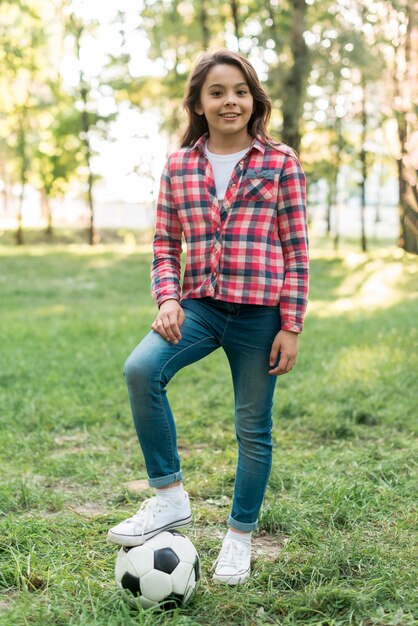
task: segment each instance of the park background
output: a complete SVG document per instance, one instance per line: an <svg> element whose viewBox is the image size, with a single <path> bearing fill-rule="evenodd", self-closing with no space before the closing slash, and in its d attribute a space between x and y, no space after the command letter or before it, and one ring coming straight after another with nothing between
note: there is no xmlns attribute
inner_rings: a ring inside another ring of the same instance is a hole
<svg viewBox="0 0 418 626"><path fill-rule="evenodd" d="M0 624L114 625L151 624L205 625L314 624L410 625L418 622L416 595L417 320L418 9L411 0L358 1L276 0L151 0L105 3L92 0L17 0L0 2L0 384ZM275 456L269 488L254 543L253 578L242 590L214 587L209 569L217 553L232 492L235 462L232 385L227 362L221 350L177 375L168 392L178 422L180 450L196 518L188 533L202 557L203 576L196 602L169 615L131 610L114 585L115 549L105 543L107 528L130 514L147 495L144 467L134 432L122 372L125 357L147 331L156 314L149 287L152 233L160 173L185 121L180 105L188 74L200 52L221 47L242 51L252 61L273 102L271 134L298 150L307 174L311 262L310 300L297 365L292 373L279 378L274 413Z"/></svg>

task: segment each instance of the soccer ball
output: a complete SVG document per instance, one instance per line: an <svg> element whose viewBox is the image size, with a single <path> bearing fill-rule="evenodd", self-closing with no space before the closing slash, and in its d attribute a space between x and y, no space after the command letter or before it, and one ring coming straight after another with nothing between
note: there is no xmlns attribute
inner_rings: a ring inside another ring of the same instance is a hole
<svg viewBox="0 0 418 626"><path fill-rule="evenodd" d="M162 532L153 537L141 546L133 547L123 547L119 550L116 562L115 571L116 581L119 587L132 593L139 601L143 608L149 608L161 604L163 608L170 609L180 606L184 606L194 595L200 576L200 559L193 544L187 537L176 531L171 530Z"/></svg>

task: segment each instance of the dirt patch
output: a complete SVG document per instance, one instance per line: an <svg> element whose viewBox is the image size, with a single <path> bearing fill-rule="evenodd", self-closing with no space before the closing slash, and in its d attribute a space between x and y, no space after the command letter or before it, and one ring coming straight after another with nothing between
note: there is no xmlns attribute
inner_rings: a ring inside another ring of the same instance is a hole
<svg viewBox="0 0 418 626"><path fill-rule="evenodd" d="M62 518L62 510L58 511L50 511L52 512L44 511L30 511L21 513L19 517L22 519L38 520L51 519Z"/></svg>
<svg viewBox="0 0 418 626"><path fill-rule="evenodd" d="M143 492L143 491L153 489L148 485L148 480L144 479L138 479L140 480L136 480L124 483L124 487L125 487L130 491L137 493Z"/></svg>
<svg viewBox="0 0 418 626"><path fill-rule="evenodd" d="M75 483L68 478L64 478L57 481L49 479L45 480L44 486L58 492L61 495L71 495L81 492L83 488L80 484Z"/></svg>
<svg viewBox="0 0 418 626"><path fill-rule="evenodd" d="M82 505L72 506L67 506L68 510L84 518L88 519L92 519L99 516L108 514L110 512L103 507L100 506L93 503L86 503Z"/></svg>
<svg viewBox="0 0 418 626"><path fill-rule="evenodd" d="M205 499L200 503L205 506L209 505L211 507L223 508L224 507L230 506L231 499L227 496L226 495L222 495L218 498L209 498Z"/></svg>
<svg viewBox="0 0 418 626"><path fill-rule="evenodd" d="M187 534L192 540L201 538L201 537L205 538L218 539L216 540L222 539L225 535L226 530L227 529L213 526L207 526L209 527L201 528L193 527L187 530Z"/></svg>
<svg viewBox="0 0 418 626"><path fill-rule="evenodd" d="M283 535L272 535L264 534L258 535L256 534L252 540L253 554L253 558L261 558L268 561L274 561L279 557L280 553L285 545L289 540L289 538Z"/></svg>
<svg viewBox="0 0 418 626"><path fill-rule="evenodd" d="M200 453L202 452L208 447L207 444L201 443L196 443L198 444L190 445L180 445L178 446L178 450L180 457L189 457L191 454Z"/></svg>
<svg viewBox="0 0 418 626"><path fill-rule="evenodd" d="M14 602L17 596L17 592L12 592L6 595L5 594L0 597L0 614L5 612L11 609L12 605Z"/></svg>
<svg viewBox="0 0 418 626"><path fill-rule="evenodd" d="M62 457L71 454L78 454L82 453L86 451L86 447L74 447L70 448L62 448L56 449L51 453L51 457L56 458Z"/></svg>
<svg viewBox="0 0 418 626"><path fill-rule="evenodd" d="M269 535L263 533L259 535L254 533L252 540L252 557L254 560L259 559L266 561L274 561L279 557L280 553L284 546L290 539L283 535ZM187 529L187 533L192 540L202 538L200 537L222 540L227 532L225 527L210 526L203 528L195 528Z"/></svg>
<svg viewBox="0 0 418 626"><path fill-rule="evenodd" d="M55 436L54 438L54 442L58 445L62 445L68 443L81 443L85 441L87 437L88 436L84 433L77 433L79 434L67 435L63 435Z"/></svg>
<svg viewBox="0 0 418 626"><path fill-rule="evenodd" d="M68 448L64 447L56 449L51 453L51 458L58 458L72 454L94 453L101 452L105 453L109 451L105 447L84 446L78 446L76 447L70 447Z"/></svg>

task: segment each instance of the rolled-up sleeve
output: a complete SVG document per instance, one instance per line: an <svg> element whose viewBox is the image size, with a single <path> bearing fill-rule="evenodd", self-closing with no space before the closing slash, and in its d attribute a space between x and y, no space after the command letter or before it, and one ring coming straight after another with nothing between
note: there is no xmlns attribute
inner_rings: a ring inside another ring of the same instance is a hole
<svg viewBox="0 0 418 626"><path fill-rule="evenodd" d="M156 225L153 242L153 258L151 268L151 293L158 307L166 300L172 298L180 300L180 286L182 241L182 230L174 204L170 176L170 164L168 160L162 174L157 206Z"/></svg>
<svg viewBox="0 0 418 626"><path fill-rule="evenodd" d="M285 273L283 285L280 296L280 316L282 329L298 333L302 332L308 297L309 285L309 250L306 203L306 179L300 162L295 158L289 157L284 164L283 169L279 182L278 209L278 226L284 260Z"/></svg>

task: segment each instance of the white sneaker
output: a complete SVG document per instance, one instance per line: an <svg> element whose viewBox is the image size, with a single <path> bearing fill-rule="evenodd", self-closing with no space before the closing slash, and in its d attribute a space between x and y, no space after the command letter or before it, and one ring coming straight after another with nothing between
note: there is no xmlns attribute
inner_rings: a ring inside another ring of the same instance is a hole
<svg viewBox="0 0 418 626"><path fill-rule="evenodd" d="M223 542L221 550L215 564L216 569L213 578L216 581L225 583L231 585L242 583L249 578L251 569L250 563L251 561L251 545L247 545L239 541L225 538Z"/></svg>
<svg viewBox="0 0 418 626"><path fill-rule="evenodd" d="M188 525L192 519L188 495L185 491L184 501L179 507L173 504L161 496L156 496L144 501L138 511L134 516L123 521L108 531L107 541L119 545L130 547L142 545L146 541L157 534L165 530L173 529Z"/></svg>

